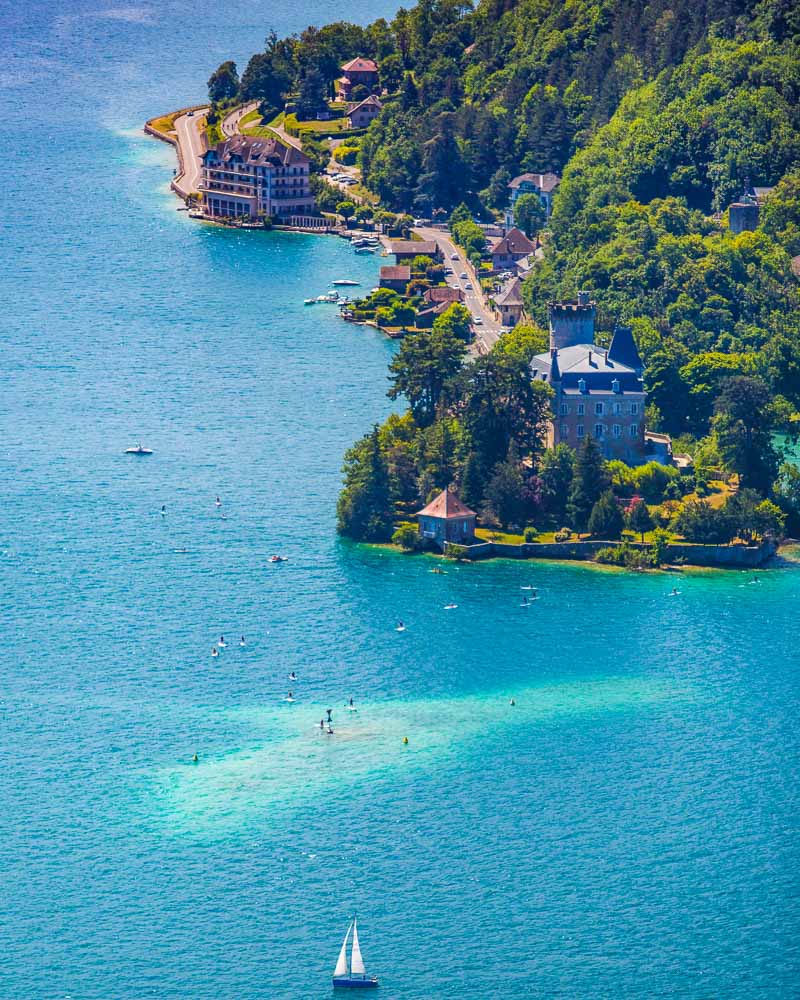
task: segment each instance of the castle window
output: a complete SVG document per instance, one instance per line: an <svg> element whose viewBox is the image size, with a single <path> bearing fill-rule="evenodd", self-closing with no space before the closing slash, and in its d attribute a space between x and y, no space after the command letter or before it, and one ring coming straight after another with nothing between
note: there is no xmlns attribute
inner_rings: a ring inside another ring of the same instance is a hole
<svg viewBox="0 0 800 1000"><path fill-rule="evenodd" d="M636 402L630 404L630 411L631 415L637 415L638 413L638 403L634 403Z"/></svg>
<svg viewBox="0 0 800 1000"><path fill-rule="evenodd" d="M567 415L569 411L568 404L566 403L562 403L560 408L560 412L562 416L563 416Z"/></svg>
<svg viewBox="0 0 800 1000"><path fill-rule="evenodd" d="M622 404L616 401L613 405L613 411L614 415L620 415L622 412Z"/></svg>
<svg viewBox="0 0 800 1000"><path fill-rule="evenodd" d="M630 437L634 438L638 437L639 431L638 424L630 424Z"/></svg>
<svg viewBox="0 0 800 1000"><path fill-rule="evenodd" d="M561 424L560 429L560 435L562 439L568 437L569 430L567 424Z"/></svg>
<svg viewBox="0 0 800 1000"><path fill-rule="evenodd" d="M600 423L596 423L594 427L594 437L599 440L603 437L604 425Z"/></svg>
<svg viewBox="0 0 800 1000"><path fill-rule="evenodd" d="M602 416L604 412L604 404L601 402L597 402L595 405L595 416Z"/></svg>
<svg viewBox="0 0 800 1000"><path fill-rule="evenodd" d="M577 404L577 415L582 416L585 414L585 403L581 402Z"/></svg>
<svg viewBox="0 0 800 1000"><path fill-rule="evenodd" d="M617 424L613 424L613 434L614 438L620 438L622 433L621 425Z"/></svg>
<svg viewBox="0 0 800 1000"><path fill-rule="evenodd" d="M576 428L577 438L583 438L585 433L584 426L583 424L578 424Z"/></svg>

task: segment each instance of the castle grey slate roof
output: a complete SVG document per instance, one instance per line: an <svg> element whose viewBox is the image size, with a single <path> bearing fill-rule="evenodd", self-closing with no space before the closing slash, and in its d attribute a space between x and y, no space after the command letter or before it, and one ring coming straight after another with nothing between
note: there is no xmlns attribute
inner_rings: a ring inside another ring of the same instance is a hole
<svg viewBox="0 0 800 1000"><path fill-rule="evenodd" d="M630 326L617 325L615 329L608 351L609 358L636 370L642 370L643 364Z"/></svg>
<svg viewBox="0 0 800 1000"><path fill-rule="evenodd" d="M528 172L514 178L509 184L509 188L516 189L526 182L533 184L541 191L545 193L552 191L560 184L560 177L552 172L542 173L534 173Z"/></svg>
<svg viewBox="0 0 800 1000"><path fill-rule="evenodd" d="M560 381L562 392L567 395L590 394L594 392L609 393L613 391L613 382L617 380L621 392L643 392L643 384L635 369L611 357L609 352L592 344L581 344L559 349L554 358L550 352L534 356L531 365L534 379L550 382L553 374L558 381L558 374L553 371L553 361L556 361L556 372L560 371ZM579 386L580 379L586 383L586 391L582 394Z"/></svg>

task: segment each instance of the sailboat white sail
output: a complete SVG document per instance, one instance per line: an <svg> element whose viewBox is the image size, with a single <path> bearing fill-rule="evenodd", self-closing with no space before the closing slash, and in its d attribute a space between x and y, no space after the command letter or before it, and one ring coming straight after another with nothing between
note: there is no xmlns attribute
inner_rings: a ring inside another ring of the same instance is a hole
<svg viewBox="0 0 800 1000"><path fill-rule="evenodd" d="M351 971L353 975L366 975L366 970L361 953L358 937L357 928L357 922L354 918L353 925L353 940L351 958Z"/></svg>
<svg viewBox="0 0 800 1000"><path fill-rule="evenodd" d="M352 922L348 927L338 958L333 975L335 977L343 977L347 975L348 971L347 960L347 956L346 952L351 930L353 926Z"/></svg>

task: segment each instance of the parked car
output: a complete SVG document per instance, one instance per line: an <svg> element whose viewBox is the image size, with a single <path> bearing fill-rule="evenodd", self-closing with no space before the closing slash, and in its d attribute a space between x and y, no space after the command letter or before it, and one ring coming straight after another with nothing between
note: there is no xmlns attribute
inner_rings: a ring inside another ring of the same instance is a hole
<svg viewBox="0 0 800 1000"><path fill-rule="evenodd" d="M479 316L473 316L472 320L473 320L474 325L482 325L483 323L482 318Z"/></svg>
<svg viewBox="0 0 800 1000"><path fill-rule="evenodd" d="M457 261L459 260L459 256L456 252L450 255L451 262L452 261Z"/></svg>
<svg viewBox="0 0 800 1000"><path fill-rule="evenodd" d="M465 280L469 277L468 276L466 272L461 272L459 276L461 280Z"/></svg>
<svg viewBox="0 0 800 1000"><path fill-rule="evenodd" d="M473 290L473 284L469 281L468 280L465 284L465 288L469 290Z"/></svg>

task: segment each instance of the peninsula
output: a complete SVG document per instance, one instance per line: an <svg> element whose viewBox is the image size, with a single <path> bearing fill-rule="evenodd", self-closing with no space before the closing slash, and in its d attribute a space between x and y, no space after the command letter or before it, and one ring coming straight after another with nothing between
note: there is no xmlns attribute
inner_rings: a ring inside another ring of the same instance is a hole
<svg viewBox="0 0 800 1000"><path fill-rule="evenodd" d="M347 453L338 529L349 537L405 545L557 544L586 535L605 543L596 557L633 564L659 561L668 545L740 546L765 554L784 533L800 533L800 470L792 459L800 402L800 93L799 24L779 0L633 5L614 0L601 11L586 0L571 4L425 1L366 27L339 22L283 39L271 34L243 71L226 61L210 76L208 107L175 120L175 138L194 162L196 214L229 222L348 228L353 222L379 232L396 262L381 269L378 290L346 307L345 319L374 323L402 341L390 369L390 396L406 400L409 410L370 432ZM474 531L456 541L415 524L443 490L475 515Z"/></svg>

